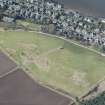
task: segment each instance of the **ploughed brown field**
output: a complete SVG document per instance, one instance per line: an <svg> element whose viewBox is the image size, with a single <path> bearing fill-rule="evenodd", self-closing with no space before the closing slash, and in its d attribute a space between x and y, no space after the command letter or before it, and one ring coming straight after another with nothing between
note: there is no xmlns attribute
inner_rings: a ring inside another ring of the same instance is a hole
<svg viewBox="0 0 105 105"><path fill-rule="evenodd" d="M0 82L0 105L68 105L72 100L49 89L42 86L30 78L22 69L16 69L15 71L15 68L17 68L17 65L12 61L4 54L0 51L0 77L1 75ZM13 70L14 68L14 72ZM3 78L2 76L3 74Z"/></svg>
<svg viewBox="0 0 105 105"><path fill-rule="evenodd" d="M0 76L5 75L5 73L7 73L11 71L16 67L18 66L4 54L2 54L4 53L0 51Z"/></svg>

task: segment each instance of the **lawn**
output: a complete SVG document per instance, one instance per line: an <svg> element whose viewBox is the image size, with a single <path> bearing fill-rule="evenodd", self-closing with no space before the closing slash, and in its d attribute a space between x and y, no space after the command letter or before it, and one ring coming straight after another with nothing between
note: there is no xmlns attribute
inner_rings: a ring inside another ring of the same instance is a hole
<svg viewBox="0 0 105 105"><path fill-rule="evenodd" d="M35 78L43 82L56 88L59 88L74 95L79 96L86 92L90 87L96 83L105 76L105 58L95 53L75 45L64 41L60 39L46 36L33 32L0 32L0 46L8 52L14 59L20 63L20 65L24 66L30 70Z"/></svg>

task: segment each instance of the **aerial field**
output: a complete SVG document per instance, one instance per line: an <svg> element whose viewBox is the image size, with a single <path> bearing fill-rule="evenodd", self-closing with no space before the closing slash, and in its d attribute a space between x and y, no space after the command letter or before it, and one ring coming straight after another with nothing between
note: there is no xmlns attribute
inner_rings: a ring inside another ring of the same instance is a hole
<svg viewBox="0 0 105 105"><path fill-rule="evenodd" d="M17 70L13 72L5 77L0 79L0 104L3 105L69 105L67 104L72 103L72 102L73 101L68 98L59 94L44 87L39 84L31 79L23 70L19 69L17 69Z"/></svg>
<svg viewBox="0 0 105 105"><path fill-rule="evenodd" d="M105 76L105 58L95 53L70 43L66 42L63 40L56 38L45 36L43 34L39 34L34 32L0 32L0 47L2 48L10 54L10 56L14 58L20 65L25 67L29 69L29 70L37 80L39 80L46 84L53 86L54 88L58 88L77 96L79 96L88 91L88 89L100 80Z"/></svg>

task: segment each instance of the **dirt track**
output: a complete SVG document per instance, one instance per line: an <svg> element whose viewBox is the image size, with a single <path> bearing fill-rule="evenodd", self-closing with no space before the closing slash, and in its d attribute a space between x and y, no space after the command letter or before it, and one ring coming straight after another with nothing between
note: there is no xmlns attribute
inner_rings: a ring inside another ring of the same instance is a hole
<svg viewBox="0 0 105 105"><path fill-rule="evenodd" d="M73 101L68 98L57 93L51 90L40 85L29 77L22 69L18 69L12 72L9 71L11 71L18 66L12 61L4 54L0 51L0 75L3 75L9 72L10 72L9 74L4 76L5 77L0 78L0 105L67 105L71 102L72 103Z"/></svg>

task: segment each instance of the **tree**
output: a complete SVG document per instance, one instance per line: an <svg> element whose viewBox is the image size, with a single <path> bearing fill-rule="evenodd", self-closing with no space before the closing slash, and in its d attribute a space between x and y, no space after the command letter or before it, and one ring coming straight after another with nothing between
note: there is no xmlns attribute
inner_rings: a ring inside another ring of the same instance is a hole
<svg viewBox="0 0 105 105"><path fill-rule="evenodd" d="M105 42L102 47L103 52L105 52Z"/></svg>
<svg viewBox="0 0 105 105"><path fill-rule="evenodd" d="M103 93L99 94L100 95L95 98L87 101L84 101L80 102L80 105L105 105L105 92L104 91Z"/></svg>

